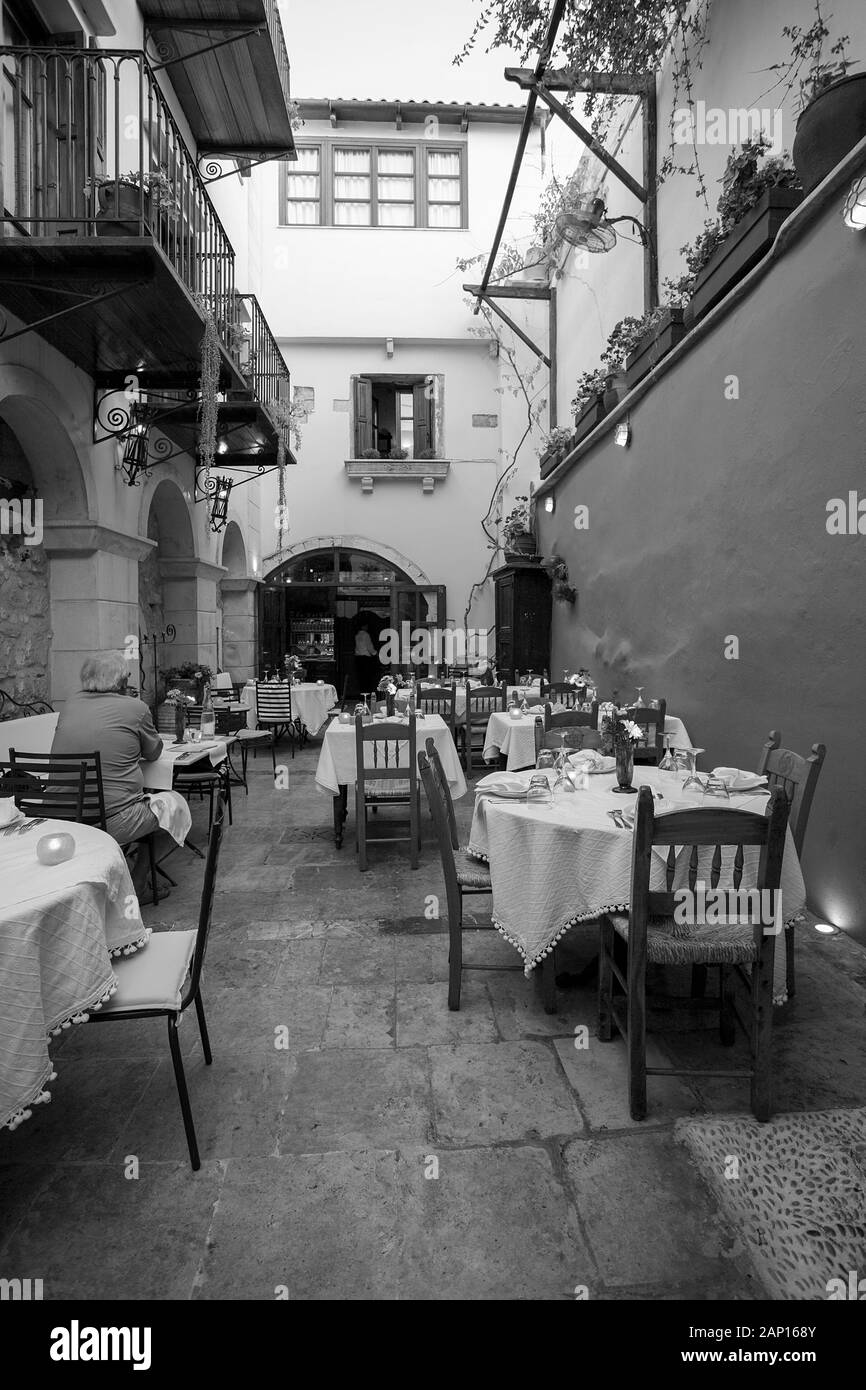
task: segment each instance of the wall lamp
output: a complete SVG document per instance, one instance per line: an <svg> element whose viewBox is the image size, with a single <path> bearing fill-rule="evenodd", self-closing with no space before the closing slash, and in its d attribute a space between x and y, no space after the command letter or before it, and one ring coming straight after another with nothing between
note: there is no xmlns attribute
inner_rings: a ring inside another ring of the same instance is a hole
<svg viewBox="0 0 866 1390"><path fill-rule="evenodd" d="M544 509L547 513L551 514L555 512L555 496L552 494L546 494L544 501Z"/></svg>
<svg viewBox="0 0 866 1390"><path fill-rule="evenodd" d="M631 439L631 428L628 420L623 420L616 427L614 439L617 445L626 448L630 445Z"/></svg>
<svg viewBox="0 0 866 1390"><path fill-rule="evenodd" d="M853 230L866 230L866 175L854 181L845 202L842 215L846 226Z"/></svg>

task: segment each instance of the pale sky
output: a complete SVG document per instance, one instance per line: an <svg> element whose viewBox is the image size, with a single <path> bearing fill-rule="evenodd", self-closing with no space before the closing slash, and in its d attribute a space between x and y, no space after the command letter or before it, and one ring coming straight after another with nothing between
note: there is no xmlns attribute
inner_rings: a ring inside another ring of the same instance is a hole
<svg viewBox="0 0 866 1390"><path fill-rule="evenodd" d="M526 95L501 76L505 65L517 65L517 58L500 49L486 56L481 45L459 69L451 61L468 39L481 8L479 0L279 0L292 71L292 92L295 97L352 97L487 102L524 105Z"/></svg>

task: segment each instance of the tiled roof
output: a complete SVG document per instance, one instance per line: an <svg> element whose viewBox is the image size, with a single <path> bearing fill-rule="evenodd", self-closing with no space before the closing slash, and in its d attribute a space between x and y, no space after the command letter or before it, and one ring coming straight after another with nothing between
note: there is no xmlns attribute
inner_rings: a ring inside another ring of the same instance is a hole
<svg viewBox="0 0 866 1390"><path fill-rule="evenodd" d="M395 99L391 98L335 97L331 98L296 98L302 117L311 120L329 120L333 123L356 121L381 122L423 122L426 117L433 116L440 120L466 125L470 122L491 124L496 123L517 124L522 121L525 109L523 105L471 102L466 103L440 101L422 98Z"/></svg>

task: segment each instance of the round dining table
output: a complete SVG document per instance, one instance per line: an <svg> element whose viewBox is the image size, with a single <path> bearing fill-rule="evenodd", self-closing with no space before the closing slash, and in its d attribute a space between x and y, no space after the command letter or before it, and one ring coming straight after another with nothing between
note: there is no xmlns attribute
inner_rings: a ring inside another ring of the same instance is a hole
<svg viewBox="0 0 866 1390"><path fill-rule="evenodd" d="M507 770L513 771L534 767L536 759L535 746L535 719L543 716L543 706L538 706L515 720L509 711L492 713L488 721L482 758L487 762L496 762L500 756L505 757ZM680 749L688 749L693 746L682 720L674 716L666 716L664 733L669 736L671 746ZM554 711L565 708L562 706L555 706Z"/></svg>
<svg viewBox="0 0 866 1390"><path fill-rule="evenodd" d="M294 682L291 687L292 714L304 725L310 735L317 736L327 722L329 713L338 702L337 692L333 684L321 682ZM255 682L246 685L241 692L240 704L248 710L247 723L249 729L255 730L257 726L257 707Z"/></svg>
<svg viewBox="0 0 866 1390"><path fill-rule="evenodd" d="M589 776L589 790L554 793L552 803L499 799L478 787L468 847L469 854L490 865L494 924L522 955L527 976L571 926L606 912L629 910L633 834L617 826L609 812L633 808L636 798L615 793L616 775L612 772ZM733 795L729 801L706 798L702 793L682 791L683 773L671 774L650 766L635 767L633 784L651 786L662 798L655 803L656 814L698 806L764 813L768 797L767 791ZM798 920L806 904L805 886L789 825L780 886L785 923ZM745 846L742 887L755 886L760 849ZM774 998L783 999L785 992L785 950L776 950L774 968ZM653 888L664 888L665 851L660 849L654 863ZM709 883L713 846L702 849L698 873ZM510 774L508 781L529 784L532 771ZM680 867L685 882L688 854ZM724 850L723 866L735 850Z"/></svg>
<svg viewBox="0 0 866 1390"><path fill-rule="evenodd" d="M48 1037L73 1023L83 1022L113 993L117 983L110 958L145 946L151 932L142 922L139 905L122 850L113 838L94 826L49 819L37 825L25 820L0 828L0 1064L0 1127L14 1128L27 1118L33 1105L50 1098L44 1087L55 1075L48 1051ZM37 844L44 835L70 833L75 841L74 856L58 864L45 865L37 857Z"/></svg>

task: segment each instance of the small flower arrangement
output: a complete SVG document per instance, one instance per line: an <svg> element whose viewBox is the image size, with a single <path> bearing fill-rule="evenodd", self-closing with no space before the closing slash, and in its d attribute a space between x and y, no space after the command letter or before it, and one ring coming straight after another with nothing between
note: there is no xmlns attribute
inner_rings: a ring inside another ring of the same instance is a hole
<svg viewBox="0 0 866 1390"><path fill-rule="evenodd" d="M165 703L176 708L186 705L192 705L196 703L195 698L175 688L168 691L165 696Z"/></svg>
<svg viewBox="0 0 866 1390"><path fill-rule="evenodd" d="M405 683L403 676L399 674L382 676L377 686L377 693L394 696L398 690L404 687Z"/></svg>
<svg viewBox="0 0 866 1390"><path fill-rule="evenodd" d="M213 671L207 666L188 661L176 668L172 668L164 673L166 681L177 679L194 680L212 684L213 679Z"/></svg>
<svg viewBox="0 0 866 1390"><path fill-rule="evenodd" d="M594 685L591 675L588 670L581 668L577 673L573 673L568 679L568 683L575 687L580 686L587 686Z"/></svg>
<svg viewBox="0 0 866 1390"><path fill-rule="evenodd" d="M602 751L608 755L615 754L617 750L629 748L632 744L643 739L644 733L640 726L632 721L622 718L615 707L609 709L600 719L599 731L601 737Z"/></svg>
<svg viewBox="0 0 866 1390"><path fill-rule="evenodd" d="M301 659L298 655L287 653L284 658L285 669L290 676L296 678L303 669L303 663Z"/></svg>
<svg viewBox="0 0 866 1390"><path fill-rule="evenodd" d="M515 498L516 505L504 520L502 529L503 537L506 543L519 536L530 533L529 514L529 495L520 495Z"/></svg>

